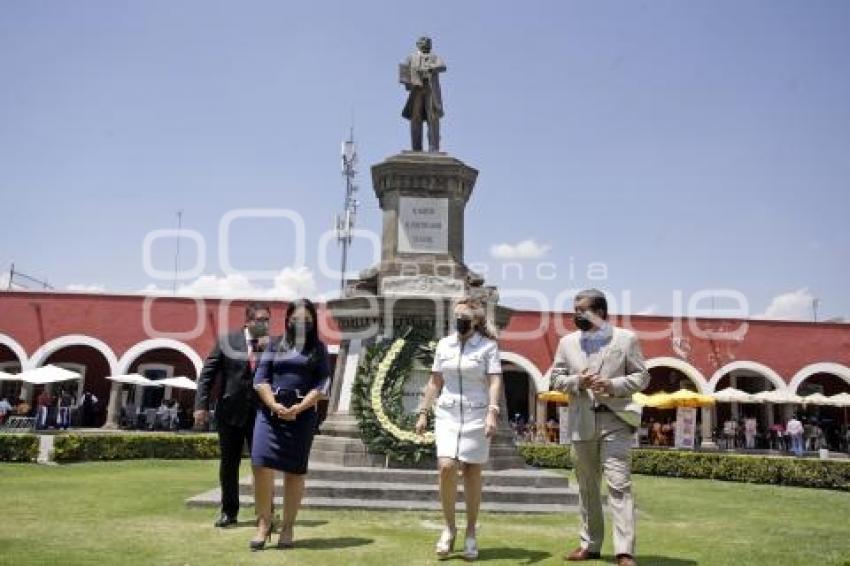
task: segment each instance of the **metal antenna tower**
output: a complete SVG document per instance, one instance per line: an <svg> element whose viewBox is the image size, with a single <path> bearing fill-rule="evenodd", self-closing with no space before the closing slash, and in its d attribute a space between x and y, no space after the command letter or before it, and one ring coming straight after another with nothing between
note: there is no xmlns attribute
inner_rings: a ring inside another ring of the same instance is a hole
<svg viewBox="0 0 850 566"><path fill-rule="evenodd" d="M337 240L342 246L340 292L344 292L345 282L345 274L347 269L348 251L351 244L357 209L360 203L353 197L359 188L353 181L357 173L356 168L358 156L354 140L352 125L348 141L342 142L341 154L342 162L342 174L345 178L345 194L344 211L336 216L336 228Z"/></svg>

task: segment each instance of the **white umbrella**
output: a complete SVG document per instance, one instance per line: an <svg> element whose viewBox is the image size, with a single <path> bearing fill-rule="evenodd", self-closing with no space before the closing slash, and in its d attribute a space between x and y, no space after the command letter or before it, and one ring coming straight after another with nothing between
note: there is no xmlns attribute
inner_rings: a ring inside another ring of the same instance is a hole
<svg viewBox="0 0 850 566"><path fill-rule="evenodd" d="M827 397L820 393L815 393L810 395L802 397L802 402L807 405L830 405L832 404L831 400Z"/></svg>
<svg viewBox="0 0 850 566"><path fill-rule="evenodd" d="M804 401L799 395L786 391L782 391L777 394L778 403L800 404Z"/></svg>
<svg viewBox="0 0 850 566"><path fill-rule="evenodd" d="M730 387L714 393L712 395L717 401L724 402L751 403L761 403L762 401L754 398L752 395L743 391Z"/></svg>
<svg viewBox="0 0 850 566"><path fill-rule="evenodd" d="M767 391L763 391L752 395L752 398L761 402L775 403L776 390L769 390Z"/></svg>
<svg viewBox="0 0 850 566"><path fill-rule="evenodd" d="M828 397L832 405L840 407L850 407L850 393L845 392Z"/></svg>
<svg viewBox="0 0 850 566"><path fill-rule="evenodd" d="M22 381L32 384L39 385L83 378L80 374L51 364L24 372L18 375Z"/></svg>
<svg viewBox="0 0 850 566"><path fill-rule="evenodd" d="M146 387L151 386L159 386L158 382L149 379L139 374L125 374L127 375L108 376L107 379L119 383Z"/></svg>
<svg viewBox="0 0 850 566"><path fill-rule="evenodd" d="M179 377L164 378L156 381L157 384L184 389L197 390L197 384L189 378L184 376L177 376Z"/></svg>
<svg viewBox="0 0 850 566"><path fill-rule="evenodd" d="M4 372L0 372L0 381L22 381L20 374L11 374Z"/></svg>
<svg viewBox="0 0 850 566"><path fill-rule="evenodd" d="M790 392L777 390L771 390L758 393L752 396L755 399L765 402L777 404L800 404L803 402L801 397Z"/></svg>

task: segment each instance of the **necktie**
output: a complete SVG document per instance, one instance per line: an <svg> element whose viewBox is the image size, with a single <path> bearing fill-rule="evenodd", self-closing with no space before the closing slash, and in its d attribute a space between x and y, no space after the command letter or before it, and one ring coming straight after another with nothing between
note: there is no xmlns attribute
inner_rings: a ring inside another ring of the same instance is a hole
<svg viewBox="0 0 850 566"><path fill-rule="evenodd" d="M257 358L256 354L258 349L258 339L252 339L249 343L248 363L250 370L252 373L255 371L257 364Z"/></svg>

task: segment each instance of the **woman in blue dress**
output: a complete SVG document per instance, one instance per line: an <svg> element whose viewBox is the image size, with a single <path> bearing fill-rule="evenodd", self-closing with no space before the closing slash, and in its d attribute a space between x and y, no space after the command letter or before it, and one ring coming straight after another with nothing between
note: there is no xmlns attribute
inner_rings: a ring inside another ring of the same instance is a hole
<svg viewBox="0 0 850 566"><path fill-rule="evenodd" d="M307 299L300 299L289 303L285 316L285 335L277 344L273 344L265 351L254 376L254 387L260 400L253 436L252 459L258 534L250 543L251 550L261 550L271 535L272 527L271 513L275 470L284 472L283 516L278 548L287 548L293 545L293 528L303 494L309 454L318 420L316 404L328 395L330 386L330 370L327 348L318 338L316 307Z"/></svg>

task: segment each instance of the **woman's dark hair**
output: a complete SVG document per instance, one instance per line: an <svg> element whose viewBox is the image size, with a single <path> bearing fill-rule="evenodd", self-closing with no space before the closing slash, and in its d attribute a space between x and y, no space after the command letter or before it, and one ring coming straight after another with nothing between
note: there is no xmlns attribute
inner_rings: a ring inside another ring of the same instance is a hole
<svg viewBox="0 0 850 566"><path fill-rule="evenodd" d="M575 301L576 303L584 299L590 299L589 308L601 318L606 320L608 316L608 309L607 300L604 293L597 289L587 289L582 291L581 291L575 295Z"/></svg>
<svg viewBox="0 0 850 566"><path fill-rule="evenodd" d="M304 309L311 315L313 322L312 328L308 333L305 340L304 349L305 353L314 351L321 343L318 334L318 319L317 310L313 302L306 298L301 298L289 303L285 312L284 327L288 330L290 320L295 311L300 308ZM295 337L285 330L283 339L289 349L295 345Z"/></svg>

